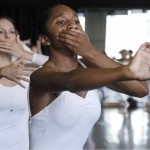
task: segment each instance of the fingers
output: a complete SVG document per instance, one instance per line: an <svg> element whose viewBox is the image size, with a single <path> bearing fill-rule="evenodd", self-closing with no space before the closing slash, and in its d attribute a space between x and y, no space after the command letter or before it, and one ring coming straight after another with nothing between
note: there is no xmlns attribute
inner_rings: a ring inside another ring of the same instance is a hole
<svg viewBox="0 0 150 150"><path fill-rule="evenodd" d="M19 81L17 80L22 80L27 82L31 82L29 81L31 80L23 75L18 75L20 74L16 75L16 80Z"/></svg>
<svg viewBox="0 0 150 150"><path fill-rule="evenodd" d="M11 42L5 41L0 41L0 48L4 49L11 50L12 44Z"/></svg>
<svg viewBox="0 0 150 150"><path fill-rule="evenodd" d="M72 50L70 51L75 52L73 46L66 43L63 43L63 45L67 47L68 48L70 49L68 50Z"/></svg>
<svg viewBox="0 0 150 150"><path fill-rule="evenodd" d="M18 79L22 79L26 81L29 81L25 79L22 77L25 76L29 77L33 71L34 71L38 68L25 66L24 65L22 62L23 62L23 58L22 57L20 58L14 62L14 67L16 74L15 75Z"/></svg>
<svg viewBox="0 0 150 150"><path fill-rule="evenodd" d="M28 78L31 74L31 72L27 72L23 71L22 74L24 76L28 76Z"/></svg>
<svg viewBox="0 0 150 150"><path fill-rule="evenodd" d="M140 47L139 49L144 50L145 49L147 44L145 43L143 43Z"/></svg>
<svg viewBox="0 0 150 150"><path fill-rule="evenodd" d="M20 81L22 80L28 82L29 82L29 77L34 70L35 72L35 68L31 67L25 67L19 64L21 64L23 60L22 56L21 58L20 58L15 62L10 64L10 65L3 67L2 75L7 78L15 82L21 86L21 87L25 88L25 87Z"/></svg>
<svg viewBox="0 0 150 150"><path fill-rule="evenodd" d="M19 80L18 84L23 88L26 88L24 84L22 84Z"/></svg>
<svg viewBox="0 0 150 150"><path fill-rule="evenodd" d="M142 44L139 49L145 50L144 49L146 48L150 48L150 42L146 42Z"/></svg>
<svg viewBox="0 0 150 150"><path fill-rule="evenodd" d="M16 79L14 79L15 82L23 88L26 88L24 84L22 84L20 80Z"/></svg>
<svg viewBox="0 0 150 150"><path fill-rule="evenodd" d="M74 30L63 30L59 33L58 37L61 38L59 37L63 38L67 38L72 40L76 40L76 38L79 38L77 37L85 35L85 33L80 31Z"/></svg>
<svg viewBox="0 0 150 150"><path fill-rule="evenodd" d="M24 60L23 56L20 57L13 63L18 66L22 64L23 64L23 60Z"/></svg>
<svg viewBox="0 0 150 150"><path fill-rule="evenodd" d="M63 33L61 32L58 36L59 39L63 38L68 39L75 41L76 41L77 35L75 36L67 33Z"/></svg>
<svg viewBox="0 0 150 150"><path fill-rule="evenodd" d="M28 82L30 82L30 79L28 78L26 78L22 76L21 79L22 80Z"/></svg>
<svg viewBox="0 0 150 150"><path fill-rule="evenodd" d="M79 46L80 40L82 39L83 33L80 33L75 31L69 30L70 31L62 30L64 31L60 32L57 38L58 40L70 46L77 47L75 46Z"/></svg>
<svg viewBox="0 0 150 150"><path fill-rule="evenodd" d="M34 70L35 72L35 68L33 71L33 68L29 68L25 67L26 68L22 67L24 68L20 68L16 70L16 76L15 74L16 78L21 79L23 79L24 81L24 77L30 77L31 74ZM26 81L27 80L25 80L25 81Z"/></svg>
<svg viewBox="0 0 150 150"><path fill-rule="evenodd" d="M3 48L0 47L0 51L5 53L12 54L12 51L9 49L10 50Z"/></svg>
<svg viewBox="0 0 150 150"><path fill-rule="evenodd" d="M15 76L19 79L23 78L21 77L24 76L29 77L31 74L31 72L19 71L18 71Z"/></svg>
<svg viewBox="0 0 150 150"><path fill-rule="evenodd" d="M78 39L73 39L69 38L71 39L68 38L60 37L59 40L60 41L68 45L69 46L75 47L80 45L79 44Z"/></svg>
<svg viewBox="0 0 150 150"><path fill-rule="evenodd" d="M28 71L32 72L36 70L38 68L32 67L27 67L23 66L22 69L24 71Z"/></svg>
<svg viewBox="0 0 150 150"><path fill-rule="evenodd" d="M25 77L26 76L17 74L14 80L15 82L21 86L21 87L26 88L24 85L24 84L21 83L21 80L26 82L30 82L30 79Z"/></svg>
<svg viewBox="0 0 150 150"><path fill-rule="evenodd" d="M86 33L80 30L73 29L69 30L64 29L59 33L63 33L67 34L67 33L73 36L77 36L79 34L84 34Z"/></svg>

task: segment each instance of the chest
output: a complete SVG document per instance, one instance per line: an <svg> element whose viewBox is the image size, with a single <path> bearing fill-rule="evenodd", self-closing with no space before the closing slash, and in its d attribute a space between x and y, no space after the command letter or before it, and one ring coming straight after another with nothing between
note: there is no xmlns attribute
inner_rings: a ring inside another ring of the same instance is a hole
<svg viewBox="0 0 150 150"><path fill-rule="evenodd" d="M19 86L10 87L0 86L0 108L3 109L10 107L12 108L16 107L14 108L22 108L27 107L28 102L27 101L27 89L22 88Z"/></svg>
<svg viewBox="0 0 150 150"><path fill-rule="evenodd" d="M84 98L74 93L69 92L65 91L67 92L64 92L60 95L59 95L57 99L52 102L45 110L45 114L47 117L47 122L52 123L52 122L56 124L67 128L81 123L82 125L88 123L95 123L98 119L100 115L101 109L100 102L98 94L93 91L91 93L91 91L86 94Z"/></svg>

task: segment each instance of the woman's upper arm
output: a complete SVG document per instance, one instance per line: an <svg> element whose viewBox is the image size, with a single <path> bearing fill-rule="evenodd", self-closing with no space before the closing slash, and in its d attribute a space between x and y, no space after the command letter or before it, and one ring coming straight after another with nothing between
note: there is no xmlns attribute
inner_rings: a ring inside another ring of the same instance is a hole
<svg viewBox="0 0 150 150"><path fill-rule="evenodd" d="M58 92L64 90L64 86L67 75L68 74L64 72L58 72L45 68L41 68L31 74L30 85L31 83L32 88L40 89L41 91L50 92Z"/></svg>

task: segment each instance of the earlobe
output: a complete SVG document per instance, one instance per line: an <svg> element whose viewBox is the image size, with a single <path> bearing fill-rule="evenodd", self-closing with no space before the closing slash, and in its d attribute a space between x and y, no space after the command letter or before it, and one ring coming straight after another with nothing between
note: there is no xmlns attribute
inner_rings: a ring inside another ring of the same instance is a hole
<svg viewBox="0 0 150 150"><path fill-rule="evenodd" d="M45 45L50 46L52 44L49 42Z"/></svg>
<svg viewBox="0 0 150 150"><path fill-rule="evenodd" d="M39 36L39 41L40 41L42 45L49 46L51 45L51 43L47 37L45 36Z"/></svg>

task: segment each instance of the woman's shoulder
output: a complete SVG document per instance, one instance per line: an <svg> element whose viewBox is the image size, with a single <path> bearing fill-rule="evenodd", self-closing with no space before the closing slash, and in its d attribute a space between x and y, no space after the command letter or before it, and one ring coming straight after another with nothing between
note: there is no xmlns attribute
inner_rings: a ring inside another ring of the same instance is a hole
<svg viewBox="0 0 150 150"><path fill-rule="evenodd" d="M41 66L31 74L31 79L35 77L39 77L39 78L43 76L47 76L45 75L49 74L53 72L57 72L56 71L53 67L49 66Z"/></svg>

